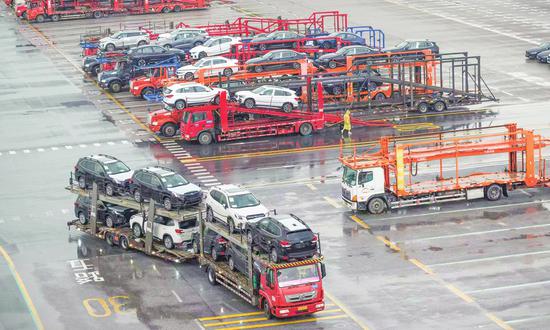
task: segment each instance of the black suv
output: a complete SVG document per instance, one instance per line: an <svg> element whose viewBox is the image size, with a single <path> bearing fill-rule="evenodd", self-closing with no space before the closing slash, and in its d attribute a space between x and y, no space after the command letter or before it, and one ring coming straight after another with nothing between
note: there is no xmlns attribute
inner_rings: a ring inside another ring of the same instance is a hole
<svg viewBox="0 0 550 330"><path fill-rule="evenodd" d="M103 88L108 90L113 93L117 93L121 92L123 88L129 86L130 80L137 77L145 75L147 71L146 69L142 69L133 65L126 60L121 60L117 62L114 70L104 71L99 72L97 77L98 85Z"/></svg>
<svg viewBox="0 0 550 330"><path fill-rule="evenodd" d="M233 244L230 241L227 245L226 252L225 254L228 261L229 268L233 271L238 271L246 275L248 271L248 254L247 250L235 244Z"/></svg>
<svg viewBox="0 0 550 330"><path fill-rule="evenodd" d="M226 250L227 240L223 237L217 233L207 228L204 234L204 252L211 255L216 262L226 255ZM192 243L193 251L196 255L200 253L200 237L198 232L193 234L193 238Z"/></svg>
<svg viewBox="0 0 550 330"><path fill-rule="evenodd" d="M246 227L248 243L257 246L268 254L271 261L277 263L282 260L299 259L312 257L318 252L317 237L305 223L295 215L282 215L267 217L255 222L249 222Z"/></svg>
<svg viewBox="0 0 550 330"><path fill-rule="evenodd" d="M139 212L136 210L103 202L99 202L97 209L97 221L102 222L107 226L113 228L113 227L123 225L129 222L130 217ZM91 215L91 199L88 197L78 196L74 204L74 208L75 216L77 216L81 224L87 224Z"/></svg>
<svg viewBox="0 0 550 330"><path fill-rule="evenodd" d="M186 55L185 51L175 48L167 49L161 46L151 45L146 45L144 46L136 47L129 50L127 54L132 63L138 66L143 66L168 60L176 56L180 62L186 63Z"/></svg>
<svg viewBox="0 0 550 330"><path fill-rule="evenodd" d="M98 188L105 192L107 195L111 196L125 192L128 187L133 171L123 162L112 156L101 154L80 158L74 169L74 177L77 181L80 188L85 189L91 188L94 181L98 184Z"/></svg>
<svg viewBox="0 0 550 330"><path fill-rule="evenodd" d="M193 206L199 204L202 199L202 192L200 188L194 184L187 181L184 177L170 169L158 166L154 166L134 171L131 181L129 191L137 202L141 202L145 199L151 198L156 202L162 204L166 210L171 210L174 208Z"/></svg>

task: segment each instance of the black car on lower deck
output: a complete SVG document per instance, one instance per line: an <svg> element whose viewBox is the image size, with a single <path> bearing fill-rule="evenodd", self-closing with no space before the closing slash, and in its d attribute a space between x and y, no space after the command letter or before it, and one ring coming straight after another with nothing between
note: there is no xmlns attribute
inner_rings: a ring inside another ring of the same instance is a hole
<svg viewBox="0 0 550 330"><path fill-rule="evenodd" d="M123 225L129 222L130 217L138 212L137 210L102 202L99 202L97 209L97 221L103 223L109 227L114 227ZM91 215L91 198L83 196L78 196L74 204L74 211L76 216L81 224L86 224L89 222Z"/></svg>
<svg viewBox="0 0 550 330"><path fill-rule="evenodd" d="M314 61L314 65L317 67L331 68L335 68L339 66L345 66L346 64L347 57L356 55L376 53L378 51L374 49L367 46L355 45L340 48L338 51L331 53L325 54L321 56Z"/></svg>
<svg viewBox="0 0 550 330"><path fill-rule="evenodd" d="M203 243L204 253L210 254L215 261L219 260L226 255L227 243L228 243L226 239L217 233L207 228L206 227L204 234L204 241ZM198 232L193 234L193 238L192 243L193 251L196 255L200 253L200 236Z"/></svg>
<svg viewBox="0 0 550 330"><path fill-rule="evenodd" d="M292 50L276 50L268 52L260 57L253 58L245 62L246 70L250 72L256 72L271 71L285 69L299 69L300 65L299 61L307 58L306 54L297 52Z"/></svg>
<svg viewBox="0 0 550 330"><path fill-rule="evenodd" d="M542 52L550 50L550 42L545 42L536 47L526 50L525 56L530 59L536 59L537 55Z"/></svg>
<svg viewBox="0 0 550 330"><path fill-rule="evenodd" d="M248 222L245 228L248 242L253 246L257 246L268 254L271 261L277 263L282 260L301 259L309 258L318 253L318 238L304 222L295 215L277 215L264 218L256 222Z"/></svg>
<svg viewBox="0 0 550 330"><path fill-rule="evenodd" d="M238 271L244 274L248 274L248 254L247 250L235 244L228 242L226 249L225 255L228 262L229 268L233 271Z"/></svg>
<svg viewBox="0 0 550 330"><path fill-rule="evenodd" d="M361 77L361 80L356 80L352 81L353 87L353 91L355 92L362 91L360 92L373 91L378 87L384 84L378 81L369 81L367 77L381 77L380 73L376 70L370 69L372 70L365 70L360 73ZM324 81L322 85L325 92L331 95L339 95L343 94L346 90L347 84L346 80L338 79L328 80Z"/></svg>

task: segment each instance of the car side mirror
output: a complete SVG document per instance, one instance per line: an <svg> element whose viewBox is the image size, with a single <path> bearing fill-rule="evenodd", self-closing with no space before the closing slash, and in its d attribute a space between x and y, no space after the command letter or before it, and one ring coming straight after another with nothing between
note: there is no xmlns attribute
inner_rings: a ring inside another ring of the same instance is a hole
<svg viewBox="0 0 550 330"><path fill-rule="evenodd" d="M321 270L321 277L324 278L326 277L326 267L324 263L322 263L320 264Z"/></svg>
<svg viewBox="0 0 550 330"><path fill-rule="evenodd" d="M228 205L226 204L222 205L224 206L224 209L228 209Z"/></svg>

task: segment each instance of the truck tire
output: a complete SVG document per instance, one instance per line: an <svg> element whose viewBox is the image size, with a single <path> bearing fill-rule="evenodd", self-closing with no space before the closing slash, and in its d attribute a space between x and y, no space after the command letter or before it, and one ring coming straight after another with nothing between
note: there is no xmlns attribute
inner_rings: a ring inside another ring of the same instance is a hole
<svg viewBox="0 0 550 330"><path fill-rule="evenodd" d="M379 214L383 213L386 209L386 204L384 200L382 198L378 197L373 197L368 203L367 208L370 214Z"/></svg>
<svg viewBox="0 0 550 330"><path fill-rule="evenodd" d="M501 186L497 184L491 184L490 186L485 189L485 198L490 201L495 201L500 200L503 194L503 191Z"/></svg>
<svg viewBox="0 0 550 330"><path fill-rule="evenodd" d="M132 227L133 235L137 238L138 238L142 237L143 233L141 227L138 223L134 223Z"/></svg>
<svg viewBox="0 0 550 330"><path fill-rule="evenodd" d="M255 105L255 100L251 98L247 98L243 103L244 107L250 109L254 107Z"/></svg>
<svg viewBox="0 0 550 330"><path fill-rule="evenodd" d="M328 66L329 68L333 69L337 67L337 63L334 61L329 61Z"/></svg>
<svg viewBox="0 0 550 330"><path fill-rule="evenodd" d="M169 197L165 197L163 200L163 205L166 210L171 211L172 209L172 203L170 198Z"/></svg>
<svg viewBox="0 0 550 330"><path fill-rule="evenodd" d="M88 220L87 220L85 215L82 211L78 213L78 216L79 222L82 226L83 225L87 224Z"/></svg>
<svg viewBox="0 0 550 330"><path fill-rule="evenodd" d="M259 50L264 51L268 48L267 47L266 44L260 44L259 46Z"/></svg>
<svg viewBox="0 0 550 330"><path fill-rule="evenodd" d="M154 90L152 87L145 87L141 92L141 94L140 92L142 98L145 99L145 95L150 95L154 94L155 91Z"/></svg>
<svg viewBox="0 0 550 330"><path fill-rule="evenodd" d="M262 308L264 312L264 315L266 319L272 319L273 317L273 316L270 309L268 301L264 298L262 301Z"/></svg>
<svg viewBox="0 0 550 330"><path fill-rule="evenodd" d="M211 246L210 249L210 254L213 260L215 261L219 261L220 257L214 246Z"/></svg>
<svg viewBox="0 0 550 330"><path fill-rule="evenodd" d="M291 103L287 102L283 104L281 108L285 113L290 113L293 109L293 105Z"/></svg>
<svg viewBox="0 0 550 330"><path fill-rule="evenodd" d="M173 123L165 123L161 128L161 134L166 137L172 137L176 135L177 129L176 125Z"/></svg>
<svg viewBox="0 0 550 330"><path fill-rule="evenodd" d="M38 15L37 17L36 15L35 21L38 23L43 23L45 21L45 17L42 15Z"/></svg>
<svg viewBox="0 0 550 330"><path fill-rule="evenodd" d="M111 183L107 183L105 186L105 192L107 196L113 196L114 194L114 188L112 184Z"/></svg>
<svg viewBox="0 0 550 330"><path fill-rule="evenodd" d="M109 84L109 90L113 93L119 93L121 91L122 87L121 83L118 81L114 81L110 83Z"/></svg>
<svg viewBox="0 0 550 330"><path fill-rule="evenodd" d="M333 86L331 90L332 93L329 94L336 95L341 95L343 92L343 88L344 87L336 85L338 86Z"/></svg>
<svg viewBox="0 0 550 330"><path fill-rule="evenodd" d="M190 72L186 72L184 75L184 79L188 81L192 81L194 78L194 73Z"/></svg>
<svg viewBox="0 0 550 330"><path fill-rule="evenodd" d="M166 235L163 237L163 241L165 248L166 248L170 250L174 248L174 245L172 237L170 235Z"/></svg>
<svg viewBox="0 0 550 330"><path fill-rule="evenodd" d="M105 225L110 228L114 228L114 221L111 215L108 215L105 219Z"/></svg>
<svg viewBox="0 0 550 330"><path fill-rule="evenodd" d="M212 285L217 285L216 279L216 275L214 269L212 267L208 267L207 275L208 279L208 282Z"/></svg>
<svg viewBox="0 0 550 330"><path fill-rule="evenodd" d="M279 261L279 257L276 248L272 248L269 255L269 260L274 263L278 263Z"/></svg>
<svg viewBox="0 0 550 330"><path fill-rule="evenodd" d="M297 62L293 63L292 64L293 69L300 69L300 63L295 63Z"/></svg>
<svg viewBox="0 0 550 330"><path fill-rule="evenodd" d="M174 104L174 105L178 110L182 110L186 107L186 103L185 100L177 100Z"/></svg>
<svg viewBox="0 0 550 330"><path fill-rule="evenodd" d="M304 123L300 125L299 130L300 135L304 136L308 136L312 134L313 128L311 124L312 123Z"/></svg>
<svg viewBox="0 0 550 330"><path fill-rule="evenodd" d="M96 65L92 67L91 71L93 75L97 76L101 71L101 67L100 65Z"/></svg>
<svg viewBox="0 0 550 330"><path fill-rule="evenodd" d="M432 107L433 107L434 111L439 112L441 112L445 110L446 108L446 103L440 100L434 103Z"/></svg>
<svg viewBox="0 0 550 330"><path fill-rule="evenodd" d="M161 13L169 13L171 11L169 7L163 7L161 11L163 12Z"/></svg>
<svg viewBox="0 0 550 330"><path fill-rule="evenodd" d="M86 189L85 177L83 176L81 176L77 178L79 188L82 189Z"/></svg>
<svg viewBox="0 0 550 330"><path fill-rule="evenodd" d="M215 105L219 105L220 103L220 95L216 95L213 100L213 102Z"/></svg>
<svg viewBox="0 0 550 330"><path fill-rule="evenodd" d="M383 101L387 98L386 97L384 93L377 93L374 98L374 100L379 101Z"/></svg>
<svg viewBox="0 0 550 330"><path fill-rule="evenodd" d="M147 63L145 59L139 59L137 63L138 66L142 67L146 65ZM139 46L139 43L138 44Z"/></svg>
<svg viewBox="0 0 550 330"><path fill-rule="evenodd" d="M56 14L52 15L51 18L52 22L58 22L60 19L60 15Z"/></svg>
<svg viewBox="0 0 550 330"><path fill-rule="evenodd" d="M105 51L111 52L115 50L116 48L114 44L112 43L108 43L110 44L107 44L105 48L107 50Z"/></svg>
<svg viewBox="0 0 550 330"><path fill-rule="evenodd" d="M426 102L420 102L417 106L417 108L418 112L423 113L427 113L429 109L429 104Z"/></svg>
<svg viewBox="0 0 550 330"><path fill-rule="evenodd" d="M100 11L95 11L94 13L93 11L93 16L95 19L99 19L103 17L103 13Z"/></svg>
<svg viewBox="0 0 550 330"><path fill-rule="evenodd" d="M211 133L209 132L201 132L198 137L198 140L201 145L208 145L212 143L213 138Z"/></svg>
<svg viewBox="0 0 550 330"><path fill-rule="evenodd" d="M173 11L177 13L177 12L181 12L181 7L178 5L175 6Z"/></svg>
<svg viewBox="0 0 550 330"><path fill-rule="evenodd" d="M125 235L121 235L119 239L119 243L121 248L124 250L128 250L129 248L129 244L128 239Z"/></svg>

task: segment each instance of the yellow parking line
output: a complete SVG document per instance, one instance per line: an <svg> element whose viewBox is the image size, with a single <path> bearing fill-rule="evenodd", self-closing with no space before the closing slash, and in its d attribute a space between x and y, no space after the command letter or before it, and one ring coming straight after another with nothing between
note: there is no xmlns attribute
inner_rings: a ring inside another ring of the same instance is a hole
<svg viewBox="0 0 550 330"><path fill-rule="evenodd" d="M31 314L34 323L37 329L42 330L44 329L44 326L34 304L27 290L25 285L16 269L12 259L2 246L0 246L0 253L6 261L11 272L24 299Z"/></svg>
<svg viewBox="0 0 550 330"><path fill-rule="evenodd" d="M416 259L409 259L409 261L421 269L428 274L433 275L434 275L434 272L427 266Z"/></svg>
<svg viewBox="0 0 550 330"><path fill-rule="evenodd" d="M361 219L358 217L354 215L353 214L350 218L362 227L368 230L369 228L370 230L370 226Z"/></svg>
<svg viewBox="0 0 550 330"><path fill-rule="evenodd" d="M215 320L232 318L236 318L240 317L249 316L261 315L264 313L262 312L251 312L247 313L229 314L217 316L207 317L198 318L199 321L204 321Z"/></svg>
<svg viewBox="0 0 550 330"><path fill-rule="evenodd" d="M306 186L313 191L316 191L317 189L313 184L309 183L307 183Z"/></svg>
<svg viewBox="0 0 550 330"><path fill-rule="evenodd" d="M306 323L319 321L324 320L328 320L349 317L346 315L334 315L336 316L331 316L316 318L309 318L298 320L289 321L285 321L270 323L250 325L233 327L226 328L224 327L215 329L218 330L228 330L249 329L280 326L286 325Z"/></svg>
<svg viewBox="0 0 550 330"><path fill-rule="evenodd" d="M376 236L377 239L381 241L392 250L398 252L402 250L392 242L385 238L386 237L380 236Z"/></svg>
<svg viewBox="0 0 550 330"><path fill-rule="evenodd" d="M503 329L508 330L513 330L513 327L512 327L504 322L504 321L493 314L491 313L485 313L485 315L493 321Z"/></svg>
<svg viewBox="0 0 550 330"><path fill-rule="evenodd" d="M338 203L338 202L333 199L329 197L325 196L326 197L323 197L330 205L338 209L342 208L342 205Z"/></svg>
<svg viewBox="0 0 550 330"><path fill-rule="evenodd" d="M356 315L352 312L342 303L336 298L326 291L325 292L325 296L327 297L336 305L348 316L362 329L365 330L369 330L369 328L361 322Z"/></svg>
<svg viewBox="0 0 550 330"><path fill-rule="evenodd" d="M268 319L264 317L260 317L262 318L253 318L238 320L219 322L208 323L202 324L204 327L210 327L227 325L243 323L259 322L263 321L267 321ZM342 311L342 309L338 308L337 309L327 310L320 311L315 313L315 315L320 314L333 313Z"/></svg>
<svg viewBox="0 0 550 330"><path fill-rule="evenodd" d="M468 295L453 285L451 284L446 284L446 287L452 292L468 303L472 303L474 302L473 298Z"/></svg>

